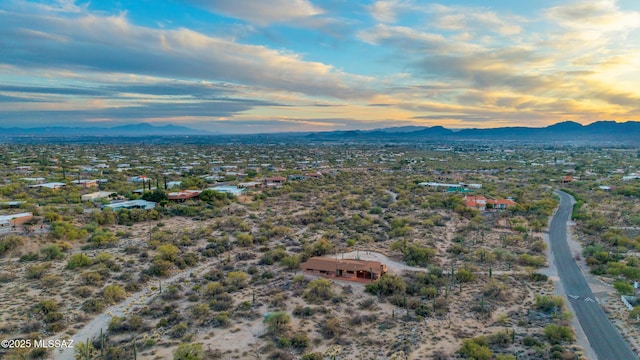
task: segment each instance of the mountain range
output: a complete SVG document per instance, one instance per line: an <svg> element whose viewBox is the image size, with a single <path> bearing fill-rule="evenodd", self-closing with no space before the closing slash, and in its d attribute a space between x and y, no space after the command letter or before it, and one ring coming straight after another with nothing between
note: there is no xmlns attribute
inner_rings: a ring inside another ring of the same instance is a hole
<svg viewBox="0 0 640 360"><path fill-rule="evenodd" d="M393 141L449 140L472 141L491 141L496 140L507 141L548 142L593 142L640 143L640 122L630 121L619 123L612 121L600 121L585 125L570 121L566 121L541 128L527 127L507 127L483 129L474 128L453 130L438 126L429 127L413 126L393 127L370 130L361 130L267 134L243 135L243 137L259 136L276 137L295 137L313 141L367 140L376 141L388 140ZM222 134L173 125L157 126L145 123L106 128L100 127L70 127L0 128L0 136L11 137L25 136L44 137L79 137L83 136L112 137L178 136L210 136Z"/></svg>
<svg viewBox="0 0 640 360"><path fill-rule="evenodd" d="M15 127L9 128L0 128L0 134L6 136L53 136L57 137L72 136L107 136L111 137L118 136L134 137L149 136L173 136L216 135L213 133L201 130L197 130L182 126L172 125L156 126L146 123L139 123L137 124L125 125L113 127L64 127L60 126L48 127L20 128Z"/></svg>
<svg viewBox="0 0 640 360"><path fill-rule="evenodd" d="M565 142L611 142L640 143L640 122L630 121L622 123L611 121L600 121L585 125L570 121L566 121L541 128L525 127L507 127L483 129L470 129L452 130L439 126L418 128L413 126L396 128L386 128L364 131L360 130L346 131L319 132L306 135L310 139L318 140L359 139L387 139L424 140L471 140L488 141L494 140L511 141L548 142L558 141Z"/></svg>

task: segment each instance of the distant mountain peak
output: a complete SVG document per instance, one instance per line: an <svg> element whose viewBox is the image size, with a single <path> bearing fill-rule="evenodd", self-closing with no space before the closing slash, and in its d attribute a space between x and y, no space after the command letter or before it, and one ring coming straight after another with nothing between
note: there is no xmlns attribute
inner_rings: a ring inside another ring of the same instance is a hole
<svg viewBox="0 0 640 360"><path fill-rule="evenodd" d="M32 136L136 136L164 136L205 135L211 135L212 133L202 130L198 130L172 124L157 126L144 122L139 123L122 125L111 127L64 127L60 126L27 128L15 128L2 129L4 135L15 136L25 135Z"/></svg>

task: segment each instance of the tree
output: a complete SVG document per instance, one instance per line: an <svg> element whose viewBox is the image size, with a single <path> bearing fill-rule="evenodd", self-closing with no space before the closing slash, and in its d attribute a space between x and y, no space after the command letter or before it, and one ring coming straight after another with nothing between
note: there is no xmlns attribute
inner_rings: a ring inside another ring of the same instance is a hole
<svg viewBox="0 0 640 360"><path fill-rule="evenodd" d="M142 198L144 200L153 202L160 203L167 200L168 198L167 194L163 191L159 189L156 189L156 190L143 193Z"/></svg>

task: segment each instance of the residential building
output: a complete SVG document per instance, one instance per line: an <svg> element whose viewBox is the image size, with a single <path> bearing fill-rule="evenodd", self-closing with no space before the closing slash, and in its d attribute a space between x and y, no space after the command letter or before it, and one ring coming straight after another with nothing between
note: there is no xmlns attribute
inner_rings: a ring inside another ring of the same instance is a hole
<svg viewBox="0 0 640 360"><path fill-rule="evenodd" d="M54 190L56 190L64 186L66 186L66 183L58 182L49 182L51 183L46 183L30 185L29 188L48 188Z"/></svg>
<svg viewBox="0 0 640 360"><path fill-rule="evenodd" d="M181 201L197 197L203 192L200 190L184 190L186 191L176 192L171 192L167 194L167 196L168 200Z"/></svg>
<svg viewBox="0 0 640 360"><path fill-rule="evenodd" d="M301 264L302 270L308 274L354 281L364 281L377 279L387 272L387 266L377 261L362 260L354 259L337 259L326 257L311 257L305 263Z"/></svg>
<svg viewBox="0 0 640 360"><path fill-rule="evenodd" d="M108 191L97 191L99 192L95 192L87 194L81 195L81 201L96 201L105 198L107 198L118 195L114 192Z"/></svg>
<svg viewBox="0 0 640 360"><path fill-rule="evenodd" d="M0 234L6 234L12 231L17 225L21 225L28 222L33 218L33 214L31 212L22 213L9 215L0 215Z"/></svg>
<svg viewBox="0 0 640 360"><path fill-rule="evenodd" d="M475 208L479 210L484 211L488 209L498 209L503 210L508 208L508 207L517 205L517 203L510 199L497 199L499 200L492 199L488 199L483 196L470 196L468 195L464 197L464 202L467 207Z"/></svg>
<svg viewBox="0 0 640 360"><path fill-rule="evenodd" d="M147 210L154 209L157 203L143 200L130 200L126 201L115 202L102 206L102 209L109 208L113 210L130 209L143 209Z"/></svg>

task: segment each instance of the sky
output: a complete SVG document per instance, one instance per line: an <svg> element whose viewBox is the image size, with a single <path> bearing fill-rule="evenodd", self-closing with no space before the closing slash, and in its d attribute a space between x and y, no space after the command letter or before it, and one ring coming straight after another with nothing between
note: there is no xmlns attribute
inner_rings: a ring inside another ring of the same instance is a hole
<svg viewBox="0 0 640 360"><path fill-rule="evenodd" d="M599 120L640 121L640 0L601 0L579 1L549 0L459 0L437 2L404 0L357 1L351 0L203 0L36 1L0 0L0 127L79 126L109 127L144 122L156 125L172 124L221 133L249 133L367 129L402 126L443 126L449 128L486 128L510 126L541 127L568 120L586 124Z"/></svg>

